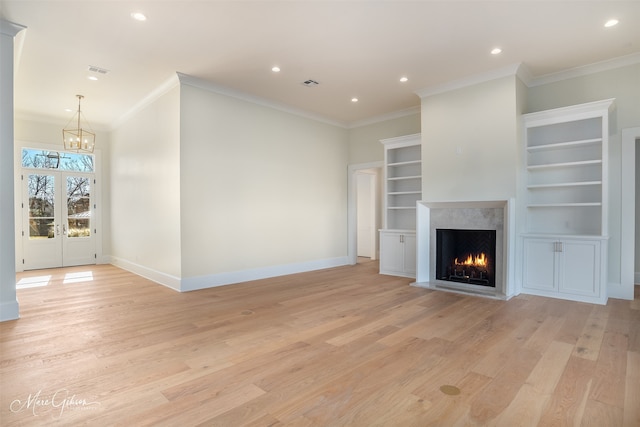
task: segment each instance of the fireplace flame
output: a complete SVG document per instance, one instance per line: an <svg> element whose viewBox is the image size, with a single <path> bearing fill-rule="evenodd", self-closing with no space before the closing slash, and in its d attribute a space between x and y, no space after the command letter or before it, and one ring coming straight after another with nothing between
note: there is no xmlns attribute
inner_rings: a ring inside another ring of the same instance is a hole
<svg viewBox="0 0 640 427"><path fill-rule="evenodd" d="M456 257L454 261L455 265L465 266L486 267L488 263L488 259L484 253L480 253L479 255L472 256L470 253L467 258L461 261L460 261Z"/></svg>

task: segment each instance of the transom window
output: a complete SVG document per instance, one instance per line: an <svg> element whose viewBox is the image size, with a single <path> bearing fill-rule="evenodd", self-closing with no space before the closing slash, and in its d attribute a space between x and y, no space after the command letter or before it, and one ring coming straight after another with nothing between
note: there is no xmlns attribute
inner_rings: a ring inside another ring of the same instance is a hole
<svg viewBox="0 0 640 427"><path fill-rule="evenodd" d="M94 155L53 151L22 148L22 166L26 168L45 169L54 169L67 171L86 172L94 172Z"/></svg>

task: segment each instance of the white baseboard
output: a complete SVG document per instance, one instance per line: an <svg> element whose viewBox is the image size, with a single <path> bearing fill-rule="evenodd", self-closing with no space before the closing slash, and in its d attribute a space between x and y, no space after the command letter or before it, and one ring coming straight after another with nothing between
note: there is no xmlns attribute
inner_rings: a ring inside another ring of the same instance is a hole
<svg viewBox="0 0 640 427"><path fill-rule="evenodd" d="M118 267L131 272L174 290L180 291L180 278L140 265L118 257L110 256L110 263Z"/></svg>
<svg viewBox="0 0 640 427"><path fill-rule="evenodd" d="M8 321L11 320L15 320L19 318L19 305L17 300L13 301L0 303L0 322Z"/></svg>
<svg viewBox="0 0 640 427"><path fill-rule="evenodd" d="M249 281L281 276L335 267L349 265L348 257L333 258L293 264L279 265L253 269L188 278L183 278L181 282L181 291L191 291L227 285Z"/></svg>

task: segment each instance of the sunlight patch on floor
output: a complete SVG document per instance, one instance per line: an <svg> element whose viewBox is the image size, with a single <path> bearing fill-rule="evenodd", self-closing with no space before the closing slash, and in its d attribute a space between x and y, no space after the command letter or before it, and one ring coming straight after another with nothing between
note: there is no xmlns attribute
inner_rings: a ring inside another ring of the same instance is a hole
<svg viewBox="0 0 640 427"><path fill-rule="evenodd" d="M92 271L86 271L82 272L70 273L65 274L64 281L63 279L63 284L77 283L82 282L88 282L93 281L93 275Z"/></svg>
<svg viewBox="0 0 640 427"><path fill-rule="evenodd" d="M52 275L46 275L44 276L40 276L28 277L20 279L16 284L16 289L23 289L39 287L47 286L51 279Z"/></svg>

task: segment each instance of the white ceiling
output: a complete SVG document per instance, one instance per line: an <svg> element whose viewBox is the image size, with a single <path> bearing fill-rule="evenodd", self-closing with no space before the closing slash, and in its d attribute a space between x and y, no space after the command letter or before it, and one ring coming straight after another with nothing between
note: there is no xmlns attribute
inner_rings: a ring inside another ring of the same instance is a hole
<svg viewBox="0 0 640 427"><path fill-rule="evenodd" d="M417 92L523 62L534 77L640 53L640 1L478 1L304 1L188 1L148 0L128 1L0 0L2 18L27 27L16 39L15 114L60 119L62 127L72 115L64 108L77 109L76 93L85 95L81 110L93 126L108 128L139 102L179 72L345 125L419 106ZM89 64L110 70L96 82L88 80ZM134 21L131 12L142 11L148 18L146 22ZM604 28L603 23L614 16L621 22L613 28ZM320 82L312 89L300 83L310 78ZM496 45L504 49L501 55L489 54ZM276 74L270 69L277 64L282 71ZM401 75L409 78L407 83L398 82Z"/></svg>

